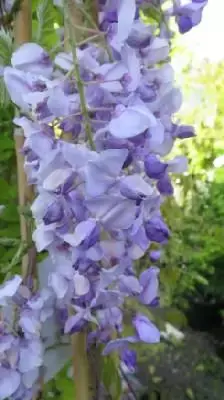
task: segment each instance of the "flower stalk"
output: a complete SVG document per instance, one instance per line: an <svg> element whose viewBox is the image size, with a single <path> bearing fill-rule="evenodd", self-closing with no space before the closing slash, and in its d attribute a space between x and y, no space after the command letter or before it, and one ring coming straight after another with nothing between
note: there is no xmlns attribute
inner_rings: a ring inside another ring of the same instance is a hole
<svg viewBox="0 0 224 400"><path fill-rule="evenodd" d="M94 399L97 391L97 380L93 373L91 360L87 353L87 332L84 331L76 334L73 334L71 339L72 343L72 361L74 378L75 388L75 398L78 400L90 400ZM76 33L76 23L80 24L82 17L80 10L78 10L70 0L64 0L65 24L65 31L68 36L66 39L67 44L66 48L70 47L73 56L74 68L72 71L74 73L80 98L81 113L84 119L84 127L89 144L92 150L95 150L95 146L92 135L92 131L88 108L85 99L85 88L80 73L77 53L77 49L80 44L77 40ZM84 42L90 41L91 37L86 38ZM66 140L70 140L66 136Z"/></svg>
<svg viewBox="0 0 224 400"><path fill-rule="evenodd" d="M74 7L74 3L69 0L64 0L65 22L67 26L69 36L69 40L71 48L73 58L74 66L74 73L76 80L78 90L80 97L80 101L81 109L84 120L84 127L88 140L90 146L92 150L95 150L95 145L93 140L92 133L91 125L87 107L85 99L85 95L84 86L80 74L78 59L77 54L77 50L78 42L77 42L75 29L73 27L71 17L71 11Z"/></svg>

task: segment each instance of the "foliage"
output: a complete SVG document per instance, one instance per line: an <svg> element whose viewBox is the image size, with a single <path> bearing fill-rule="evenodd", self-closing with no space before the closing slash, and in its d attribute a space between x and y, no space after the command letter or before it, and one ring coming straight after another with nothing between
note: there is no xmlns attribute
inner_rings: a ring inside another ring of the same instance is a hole
<svg viewBox="0 0 224 400"><path fill-rule="evenodd" d="M186 104L192 104L193 99L197 98L193 108L183 107L181 115L189 125L194 122L196 133L196 137L177 146L174 151L178 153L183 151L189 159L189 172L176 180L175 185L176 201L168 200L164 206L167 221L172 231L172 236L164 254L163 265L169 267L165 275L168 276L171 267L174 272L174 278L165 295L167 300L173 302L178 298L177 302L183 301L183 294L194 292L198 286L204 286L204 291L219 297L223 297L222 262L224 258L224 245L223 240L224 230L223 226L224 210L224 174L223 167L216 168L215 160L223 154L224 142L224 132L223 128L224 116L223 102L224 92L224 74L223 63L217 66L206 63L196 69L192 61L186 69L181 72L181 78L186 94ZM166 276L163 287L167 287Z"/></svg>
<svg viewBox="0 0 224 400"><path fill-rule="evenodd" d="M144 357L145 361L140 364L137 374L146 391L151 392L156 391L167 400L204 400L208 399L217 400L221 400L224 389L223 377L224 369L224 363L215 355L215 350L211 343L209 338L204 335L193 332L188 332L185 336L184 340L176 344L174 340L162 343L154 349L144 349Z"/></svg>

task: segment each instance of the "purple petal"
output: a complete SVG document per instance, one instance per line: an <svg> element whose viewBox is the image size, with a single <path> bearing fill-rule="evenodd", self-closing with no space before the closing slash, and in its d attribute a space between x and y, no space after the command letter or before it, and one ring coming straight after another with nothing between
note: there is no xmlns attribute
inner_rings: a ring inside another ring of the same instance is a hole
<svg viewBox="0 0 224 400"><path fill-rule="evenodd" d="M29 94L31 90L31 87L27 81L27 77L25 73L22 71L16 70L10 67L6 67L4 70L4 81L12 101L15 104L19 107L24 111L29 111L29 107L27 102L25 101L23 97L25 94Z"/></svg>
<svg viewBox="0 0 224 400"><path fill-rule="evenodd" d="M76 145L69 143L64 142L66 143L63 143L62 152L65 159L75 170L77 170L84 167L90 160L95 160L97 157L97 153L89 150L86 146L82 145Z"/></svg>
<svg viewBox="0 0 224 400"><path fill-rule="evenodd" d="M167 226L160 217L155 216L152 218L147 223L146 221L145 227L146 233L149 240L159 243L164 244L162 243L166 243L170 235L170 234L169 230Z"/></svg>
<svg viewBox="0 0 224 400"><path fill-rule="evenodd" d="M163 38L155 37L150 45L147 49L145 53L146 55L145 59L145 63L148 65L153 65L164 60L168 57L170 49L169 44L167 40Z"/></svg>
<svg viewBox="0 0 224 400"><path fill-rule="evenodd" d="M89 281L85 276L81 275L77 272L76 272L73 279L75 292L76 296L82 296L88 293L90 289L90 285Z"/></svg>
<svg viewBox="0 0 224 400"><path fill-rule="evenodd" d="M10 298L15 295L15 294L19 288L22 281L22 279L19 275L15 275L13 278L2 285L0 287L0 304L2 305L6 305L7 303L7 298Z"/></svg>
<svg viewBox="0 0 224 400"><path fill-rule="evenodd" d="M135 328L138 335L139 339L140 340L146 343L158 343L160 340L160 333L159 331L153 323L146 317L143 315L139 314L133 319L133 324Z"/></svg>
<svg viewBox="0 0 224 400"><path fill-rule="evenodd" d="M137 355L135 351L127 349L125 349L122 351L121 358L122 361L131 372L134 372L136 368L137 364Z"/></svg>
<svg viewBox="0 0 224 400"><path fill-rule="evenodd" d="M150 260L153 262L155 262L159 260L161 256L161 251L159 250L152 250L149 255Z"/></svg>
<svg viewBox="0 0 224 400"><path fill-rule="evenodd" d="M65 324L64 331L65 335L67 333L69 333L75 329L76 331L80 331L79 330L82 326L84 315L84 311L80 313L77 313L76 315L69 317Z"/></svg>
<svg viewBox="0 0 224 400"><path fill-rule="evenodd" d="M53 273L51 274L50 274L48 282L49 286L52 287L52 288L56 294L56 296L60 299L64 298L64 297L68 290L69 284L68 280L66 279L61 275L57 273Z"/></svg>
<svg viewBox="0 0 224 400"><path fill-rule="evenodd" d="M117 339L110 341L105 347L103 351L103 355L108 355L110 352L119 350L119 351L124 349L128 347L129 344L136 343L138 342L138 339L139 338L130 336L125 338Z"/></svg>
<svg viewBox="0 0 224 400"><path fill-rule="evenodd" d="M43 362L43 350L42 346L39 341L32 341L20 348L20 356L18 368L23 373L29 372L29 371L41 366Z"/></svg>
<svg viewBox="0 0 224 400"><path fill-rule="evenodd" d="M96 221L92 219L91 219L81 222L76 226L74 234L71 235L71 239L69 243L73 246L79 246L87 237L91 235L91 232L95 229L96 225ZM66 236L65 239L66 241Z"/></svg>
<svg viewBox="0 0 224 400"><path fill-rule="evenodd" d="M160 161L154 154L151 154L146 157L144 164L146 174L152 179L160 179L164 174L167 168L167 164Z"/></svg>
<svg viewBox="0 0 224 400"><path fill-rule="evenodd" d="M19 324L25 334L38 335L40 335L41 326L40 322L31 311L27 310L26 310L24 311L23 311L19 320Z"/></svg>
<svg viewBox="0 0 224 400"><path fill-rule="evenodd" d="M118 19L117 32L116 36L112 40L111 44L115 49L120 50L121 47L124 42L128 37L131 31L135 16L136 10L136 4L135 0L122 0L119 2L118 15Z"/></svg>
<svg viewBox="0 0 224 400"><path fill-rule="evenodd" d="M120 290L125 292L129 294L138 294L141 292L142 288L137 278L133 276L129 276L123 275L119 277L120 289Z"/></svg>
<svg viewBox="0 0 224 400"><path fill-rule="evenodd" d="M125 243L122 241L108 240L104 240L106 241L101 241L101 247L103 251L104 255L104 257L108 260L110 260L112 258L118 259L124 254L125 250Z"/></svg>
<svg viewBox="0 0 224 400"><path fill-rule="evenodd" d="M55 58L54 63L62 69L66 71L70 71L73 67L73 60L72 55L71 53L67 54L68 53L60 52L62 53L58 53Z"/></svg>
<svg viewBox="0 0 224 400"><path fill-rule="evenodd" d="M116 137L122 139L131 138L136 136L142 133L146 130L151 127L156 126L157 122L154 116L147 107L143 104L137 105L130 107L126 108L120 115L112 119L109 124L108 128L111 134Z"/></svg>
<svg viewBox="0 0 224 400"><path fill-rule="evenodd" d="M63 186L66 182L73 174L73 173L72 169L68 168L66 169L56 169L44 180L43 184L43 188L48 191L53 191L57 190L60 186Z"/></svg>
<svg viewBox="0 0 224 400"><path fill-rule="evenodd" d="M128 149L117 149L115 150L111 149L102 152L99 157L98 160L89 162L86 172L86 188L87 194L94 197L103 194L111 185L119 174L128 155Z"/></svg>
<svg viewBox="0 0 224 400"><path fill-rule="evenodd" d="M195 128L194 130L193 126L186 125L182 125L178 127L176 133L175 131L175 136L176 136L181 139L190 138L195 136Z"/></svg>
<svg viewBox="0 0 224 400"><path fill-rule="evenodd" d="M110 230L127 229L131 226L135 218L136 208L135 202L118 196L101 195L97 197L86 202L87 207L101 223Z"/></svg>
<svg viewBox="0 0 224 400"><path fill-rule="evenodd" d="M173 160L168 162L168 172L176 173L180 174L185 172L187 171L188 163L187 158L184 156L176 156Z"/></svg>
<svg viewBox="0 0 224 400"><path fill-rule="evenodd" d="M121 193L125 196L131 199L136 199L136 195L139 196L151 196L154 190L153 189L140 175L135 174L125 177L121 182Z"/></svg>
<svg viewBox="0 0 224 400"><path fill-rule="evenodd" d="M10 349L15 339L12 335L1 335L0 338L0 354L1 354Z"/></svg>
<svg viewBox="0 0 224 400"><path fill-rule="evenodd" d="M123 298L120 292L115 290L101 290L97 297L94 300L92 304L92 305L97 306L101 305L105 307L115 307L120 305L123 299Z"/></svg>
<svg viewBox="0 0 224 400"><path fill-rule="evenodd" d="M54 237L54 232L51 230L48 231L45 227L44 224L40 224L33 233L33 237L32 235L33 241L34 241L38 252L40 252L48 248L48 246L54 241L55 235Z"/></svg>
<svg viewBox="0 0 224 400"><path fill-rule="evenodd" d="M135 91L139 85L141 76L140 69L140 62L139 58L137 58L135 50L126 45L126 46L123 47L121 56L126 65L128 69L130 78L130 82L128 85L128 89L131 91Z"/></svg>
<svg viewBox="0 0 224 400"><path fill-rule="evenodd" d="M27 389L31 389L34 385L37 380L38 380L39 374L40 373L39 368L35 368L30 371L27 372L22 375L22 381L24 385Z"/></svg>
<svg viewBox="0 0 224 400"><path fill-rule="evenodd" d="M143 288L141 293L139 297L140 301L144 304L150 305L158 296L159 281L158 280L159 269L155 267L152 267L142 272L140 276L139 281Z"/></svg>
<svg viewBox="0 0 224 400"><path fill-rule="evenodd" d="M26 43L22 45L13 53L11 61L13 67L22 71L44 76L46 77L50 77L52 73L53 69L52 64L48 55L38 44L34 43Z"/></svg>
<svg viewBox="0 0 224 400"><path fill-rule="evenodd" d="M14 394L18 388L20 384L21 378L20 379L20 374L16 371L4 368L0 366L0 399L3 400L8 398Z"/></svg>
<svg viewBox="0 0 224 400"><path fill-rule="evenodd" d="M165 196L172 196L174 191L170 178L168 174L165 174L157 183L157 188L160 193Z"/></svg>

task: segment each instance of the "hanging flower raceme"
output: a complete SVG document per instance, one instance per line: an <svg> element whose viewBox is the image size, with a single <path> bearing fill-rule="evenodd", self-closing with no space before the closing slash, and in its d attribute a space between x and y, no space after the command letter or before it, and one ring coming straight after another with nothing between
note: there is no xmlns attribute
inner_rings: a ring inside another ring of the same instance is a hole
<svg viewBox="0 0 224 400"><path fill-rule="evenodd" d="M49 317L53 315L54 296L49 289L46 288L33 295L26 286L24 286L21 278L17 275L0 287L0 304L1 310L0 333L0 399L10 398L15 399L20 399L24 398L28 400L33 398L40 389L40 370L44 365L44 352L46 348L42 335L43 331L43 327ZM47 335L52 335L49 331Z"/></svg>
<svg viewBox="0 0 224 400"><path fill-rule="evenodd" d="M173 122L173 114L178 111L182 100L181 91L175 87L173 70L168 61L170 44L165 35L158 36L153 26L144 24L140 18L139 7L141 2L133 0L116 1L100 1L99 25L105 33L110 54L102 47L87 44L75 50L79 65L79 76L74 74L74 62L72 54L58 53L53 61L39 45L32 43L22 45L12 56L12 66L4 69L4 79L12 100L26 116L17 117L14 122L23 129L25 137L23 152L25 156L25 169L29 183L36 186L37 196L31 208L36 225L33 237L38 252L48 251L53 267L48 276L46 289L32 299L29 293L18 309L19 315L18 325L23 332L23 337L15 337L3 326L6 337L6 348L11 339L15 346L16 361L10 364L8 350L4 350L0 362L2 371L3 387L7 387L7 367L13 376L14 385L10 392L3 392L0 399L11 398L19 389L21 394L25 385L28 390L36 386L37 369L42 365L42 348L39 333L44 320L52 316L53 306L44 308L49 294L61 318L64 334L82 331L91 322L93 329L88 338L88 343L105 343L104 355L117 348L121 357L127 363L128 351L127 346L138 342L157 343L160 338L160 333L153 323L141 314L136 314L132 321L134 332L133 336L122 338L123 322L123 307L129 298L150 307L157 305L159 297L158 286L159 268L153 264L160 258L160 250L151 250L151 245L155 243L159 247L167 243L170 232L160 212L160 207L165 197L173 193L171 174L185 172L187 165L185 157L179 156L171 160L168 156L176 139L183 139L195 135L191 127L179 126ZM18 352L23 347L27 353L34 340L39 351L28 370L21 369ZM139 275L135 262L148 255L149 264L147 269ZM85 114L79 89L78 81L82 85L85 102ZM33 378L24 378L23 374L32 373ZM114 340L114 331L119 336ZM61 139L56 133L60 129ZM63 139L69 134L69 141Z"/></svg>

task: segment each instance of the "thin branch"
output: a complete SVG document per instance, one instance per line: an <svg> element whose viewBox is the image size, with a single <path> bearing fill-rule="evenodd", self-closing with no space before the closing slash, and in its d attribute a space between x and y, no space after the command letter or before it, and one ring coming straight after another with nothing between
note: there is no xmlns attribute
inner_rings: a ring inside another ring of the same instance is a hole
<svg viewBox="0 0 224 400"><path fill-rule="evenodd" d="M78 7L80 11L89 23L99 32L101 32L98 27L98 23L97 6L96 1L94 0L94 4L91 5L91 8L92 14L88 13L88 12L85 8L85 6L77 4L77 8ZM112 62L113 60L112 54L110 48L109 48L105 37L105 33L104 32L103 39L103 43L108 55L110 61ZM94 13L93 11L94 9Z"/></svg>
<svg viewBox="0 0 224 400"><path fill-rule="evenodd" d="M92 130L85 99L85 95L84 86L81 78L77 54L77 42L75 30L72 27L70 11L70 1L68 0L64 0L65 16L65 20L67 24L68 29L69 37L72 53L74 64L74 74L76 79L78 91L80 96L80 101L82 114L84 118L84 122L85 130L91 149L95 150L95 146L92 135ZM73 6L74 8L74 3Z"/></svg>

